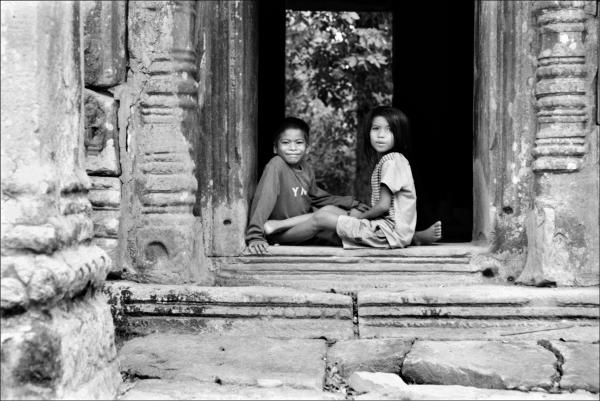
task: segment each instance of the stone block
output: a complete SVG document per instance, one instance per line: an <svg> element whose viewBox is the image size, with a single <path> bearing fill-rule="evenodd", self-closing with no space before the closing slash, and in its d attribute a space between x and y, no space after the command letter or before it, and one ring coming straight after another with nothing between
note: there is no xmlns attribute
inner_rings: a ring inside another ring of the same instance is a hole
<svg viewBox="0 0 600 401"><path fill-rule="evenodd" d="M556 361L554 354L534 342L478 341L416 341L411 351L405 359L402 369L402 376L407 380L420 384L434 384L457 385L496 389L517 389L526 391L535 388L551 389L557 374L555 367Z"/></svg>
<svg viewBox="0 0 600 401"><path fill-rule="evenodd" d="M559 352L563 359L562 370L562 377L560 383L560 388L566 390L573 391L579 389L590 391L595 393L599 393L600 361L600 355L599 344L552 341L552 347Z"/></svg>
<svg viewBox="0 0 600 401"><path fill-rule="evenodd" d="M94 225L94 237L113 238L118 238L120 212L116 211L94 210L92 214L92 218Z"/></svg>
<svg viewBox="0 0 600 401"><path fill-rule="evenodd" d="M551 393L540 391L532 391L528 392L513 390L506 390L486 389L456 385L410 385L393 390L389 389L383 389L356 396L354 400L469 400L569 400L598 400L597 394L593 394L585 391L577 391L573 393Z"/></svg>
<svg viewBox="0 0 600 401"><path fill-rule="evenodd" d="M85 117L85 130L84 143L86 151L86 160L85 164L86 172L91 175L119 176L121 173L119 154L118 126L117 115L118 107L117 102L113 97L98 93L85 88L84 93Z"/></svg>
<svg viewBox="0 0 600 401"><path fill-rule="evenodd" d="M379 372L399 374L405 356L410 350L413 342L409 340L389 338L391 339L363 339L339 341L329 348L327 358L327 362L329 366L337 365L337 369L342 377L347 378L355 372Z"/></svg>
<svg viewBox="0 0 600 401"><path fill-rule="evenodd" d="M314 339L275 339L250 336L200 335L196 334L190 335L179 334L175 335L154 334L133 339L124 343L119 354L121 371L133 375L173 380L191 380L199 382L220 383L227 385L247 385L256 386L259 380L267 379L280 381L282 385L303 389L322 390L325 367L326 344L324 340Z"/></svg>
<svg viewBox="0 0 600 401"><path fill-rule="evenodd" d="M117 85L125 80L126 66L125 36L126 28L125 9L127 1L84 1L82 5L82 19L84 26L84 42L85 82L86 86L110 87Z"/></svg>
<svg viewBox="0 0 600 401"><path fill-rule="evenodd" d="M119 178L107 177L101 177L91 176L91 187L88 196L95 210L119 210L121 199L121 183Z"/></svg>
<svg viewBox="0 0 600 401"><path fill-rule="evenodd" d="M407 387L407 385L398 374L377 372L368 372L356 371L348 378L348 385L359 393L370 392L381 392L398 390Z"/></svg>

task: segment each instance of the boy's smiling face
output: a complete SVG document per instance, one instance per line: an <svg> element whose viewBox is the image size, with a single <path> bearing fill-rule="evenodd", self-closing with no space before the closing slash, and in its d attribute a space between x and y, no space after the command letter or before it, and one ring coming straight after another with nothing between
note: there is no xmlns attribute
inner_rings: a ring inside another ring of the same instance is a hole
<svg viewBox="0 0 600 401"><path fill-rule="evenodd" d="M289 128L281 133L274 147L274 153L282 157L287 164L294 166L298 164L302 160L306 153L308 146L305 136L305 134L302 130L295 128Z"/></svg>

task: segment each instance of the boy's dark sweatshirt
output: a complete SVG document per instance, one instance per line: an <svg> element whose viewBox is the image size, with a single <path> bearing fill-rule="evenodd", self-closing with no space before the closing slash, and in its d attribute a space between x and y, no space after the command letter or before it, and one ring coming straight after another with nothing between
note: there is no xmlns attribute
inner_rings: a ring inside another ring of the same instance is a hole
<svg viewBox="0 0 600 401"><path fill-rule="evenodd" d="M265 167L254 196L251 207L249 224L246 233L246 240L248 244L255 241L266 241L263 228L264 224L267 220L281 220L312 212L312 206L319 208L328 205L334 205L346 209L358 206L359 202L351 196L333 196L317 186L312 168L303 161L298 164L297 168L289 166L280 156L274 156Z"/></svg>

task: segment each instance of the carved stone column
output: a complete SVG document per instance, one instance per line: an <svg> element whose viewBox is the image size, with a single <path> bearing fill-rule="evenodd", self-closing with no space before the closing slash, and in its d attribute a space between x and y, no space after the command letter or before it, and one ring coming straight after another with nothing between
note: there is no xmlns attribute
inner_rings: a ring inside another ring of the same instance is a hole
<svg viewBox="0 0 600 401"><path fill-rule="evenodd" d="M1 133L1 325L2 336L1 399L114 398L120 381L114 338L114 326L107 301L101 290L112 262L104 251L89 244L93 234L90 203L88 199L89 180L83 168L82 65L81 33L78 2L2 2Z"/></svg>
<svg viewBox="0 0 600 401"><path fill-rule="evenodd" d="M192 213L197 186L192 152L194 141L198 141L197 94L198 86L195 48L193 42L195 15L195 3L186 1L146 1L142 2L129 2L129 34L130 70L128 80L129 99L122 108L132 106L133 113L128 118L126 147L130 164L124 174L123 198L130 202L129 218L122 222L126 227L127 253L133 271L124 273L124 277L142 282L169 283L180 283L191 281L196 240L195 218Z"/></svg>
<svg viewBox="0 0 600 401"><path fill-rule="evenodd" d="M535 201L527 222L528 256L525 270L518 281L532 284L555 283L559 285L587 285L598 284L598 175L597 136L592 134L594 122L592 112L594 86L593 81L597 67L597 39L593 7L595 2L577 1L535 1L533 5L533 15L538 25L540 50L537 61L535 96L537 103L537 128L533 156L533 169L535 173Z"/></svg>

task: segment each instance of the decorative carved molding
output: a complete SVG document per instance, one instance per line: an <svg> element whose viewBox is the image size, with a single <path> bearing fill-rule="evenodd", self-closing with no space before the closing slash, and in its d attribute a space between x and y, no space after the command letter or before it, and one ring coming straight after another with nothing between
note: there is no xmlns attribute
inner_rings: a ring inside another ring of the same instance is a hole
<svg viewBox="0 0 600 401"><path fill-rule="evenodd" d="M537 116L538 126L533 154L534 158L533 169L537 171L560 171L571 172L580 170L586 150L586 126L588 118L586 85L587 71L586 67L585 28L586 15L584 9L585 1L541 1L533 3L533 11L536 16L541 36L541 49L537 61L535 94L538 108Z"/></svg>

